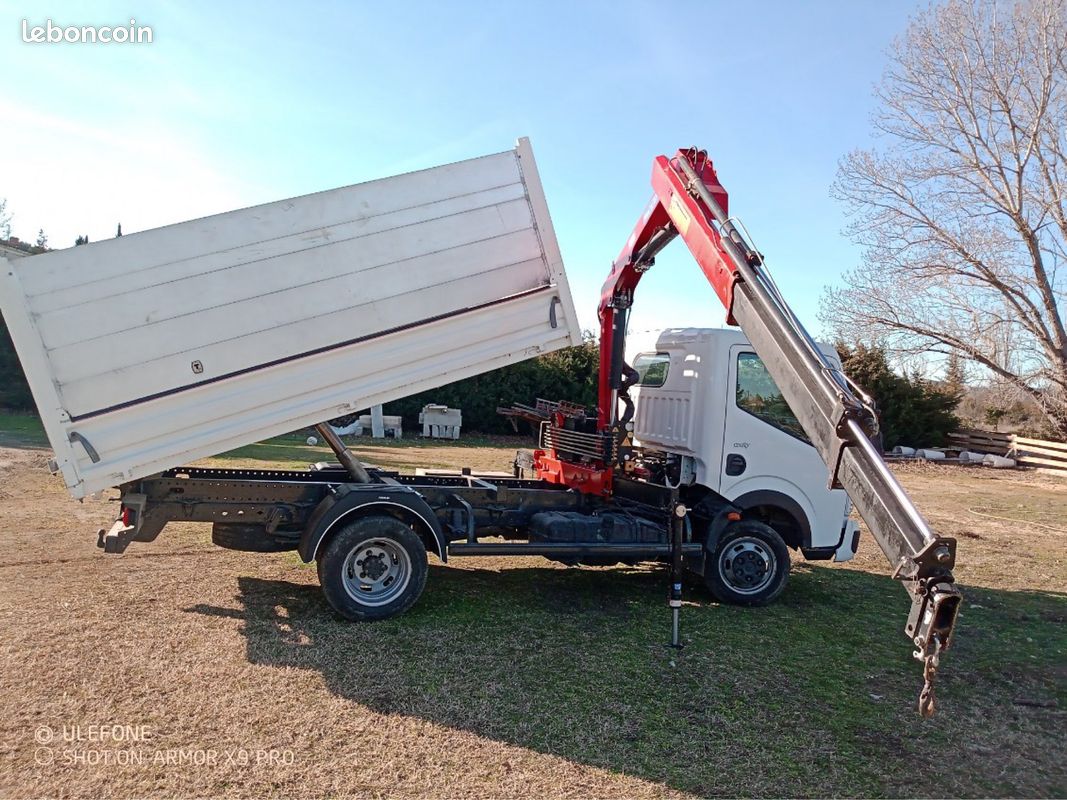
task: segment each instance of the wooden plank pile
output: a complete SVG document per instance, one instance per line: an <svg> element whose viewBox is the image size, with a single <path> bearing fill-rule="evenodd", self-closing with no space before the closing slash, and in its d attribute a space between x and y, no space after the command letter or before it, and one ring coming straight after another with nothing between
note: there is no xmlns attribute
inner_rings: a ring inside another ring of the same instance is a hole
<svg viewBox="0 0 1067 800"><path fill-rule="evenodd" d="M974 452L990 453L1015 459L1018 465L1067 476L1067 443L1036 439L1004 433L976 430L967 430L949 434L949 438L954 446Z"/></svg>

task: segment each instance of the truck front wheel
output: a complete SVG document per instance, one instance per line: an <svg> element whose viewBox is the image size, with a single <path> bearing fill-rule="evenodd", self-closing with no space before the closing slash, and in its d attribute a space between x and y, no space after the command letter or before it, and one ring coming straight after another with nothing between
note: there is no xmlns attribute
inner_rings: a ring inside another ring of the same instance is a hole
<svg viewBox="0 0 1067 800"><path fill-rule="evenodd" d="M419 536L407 525L389 515L361 517L338 531L320 553L317 565L321 588L328 602L343 618L355 621L371 621L389 618L404 612L416 602L424 589L428 567L425 547Z"/></svg>
<svg viewBox="0 0 1067 800"><path fill-rule="evenodd" d="M766 605L774 601L785 588L790 568L790 559L787 547L779 534L766 524L747 520L731 524L723 533L713 556L709 559L704 572L705 583L714 596L722 602L750 606Z"/></svg>

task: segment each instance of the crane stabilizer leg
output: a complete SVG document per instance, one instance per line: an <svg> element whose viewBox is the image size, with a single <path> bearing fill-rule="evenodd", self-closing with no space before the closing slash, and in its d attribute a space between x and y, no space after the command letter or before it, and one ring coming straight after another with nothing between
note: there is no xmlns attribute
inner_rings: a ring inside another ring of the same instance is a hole
<svg viewBox="0 0 1067 800"><path fill-rule="evenodd" d="M682 591L684 571L682 547L688 509L678 500L676 491L672 508L671 523L671 581L668 597L668 604L672 614L672 634L670 646L676 649L681 649L679 619L682 602Z"/></svg>
<svg viewBox="0 0 1067 800"><path fill-rule="evenodd" d="M750 341L815 447L831 471L831 482L845 489L894 569L893 577L902 581L913 600L905 631L916 647L915 656L924 662L926 683L920 698L920 711L925 717L933 713L932 679L941 653L950 646L961 597L953 579L956 540L933 533L868 438L877 430L877 419L867 404L853 393L843 375L826 359L779 294L758 253L745 240L737 226L728 218L688 159L680 156L675 162L687 179L685 189L709 211L719 238L718 248L732 263L733 280L730 313ZM682 232L691 250L696 248ZM692 205L704 215L698 203Z"/></svg>

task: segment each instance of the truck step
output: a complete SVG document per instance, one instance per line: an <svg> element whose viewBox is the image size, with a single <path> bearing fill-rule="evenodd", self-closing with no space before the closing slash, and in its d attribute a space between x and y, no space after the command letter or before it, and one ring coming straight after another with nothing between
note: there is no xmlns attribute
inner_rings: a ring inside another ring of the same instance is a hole
<svg viewBox="0 0 1067 800"><path fill-rule="evenodd" d="M448 546L448 555L461 556L505 556L538 555L552 557L560 556L607 555L622 557L654 557L670 555L670 544L650 544L646 543L620 544L608 544L600 542L570 542L561 543L453 543ZM683 553L697 555L703 551L703 545L699 543L688 543L683 545Z"/></svg>

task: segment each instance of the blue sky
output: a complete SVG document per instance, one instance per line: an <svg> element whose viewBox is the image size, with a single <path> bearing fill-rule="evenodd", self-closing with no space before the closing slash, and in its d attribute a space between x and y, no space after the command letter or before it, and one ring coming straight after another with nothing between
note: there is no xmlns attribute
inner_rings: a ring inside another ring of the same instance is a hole
<svg viewBox="0 0 1067 800"><path fill-rule="evenodd" d="M843 235L843 210L828 194L838 160L851 149L869 145L873 86L884 69L884 52L919 6L909 2L697 2L273 3L36 3L0 1L0 197L7 197L14 235L31 240L43 226L53 246L68 246L80 232L96 239L113 235L116 221L131 231L510 148L518 136L531 137L582 322L593 326L600 284L650 195L649 174L652 157L695 143L709 150L731 198L731 210L745 221L798 314L815 330L819 293L860 257ZM637 299L631 328L722 324L723 310L679 242L660 257ZM49 18L61 25L122 25L131 18L154 29L151 45L25 44L20 34L23 18L32 26Z"/></svg>

